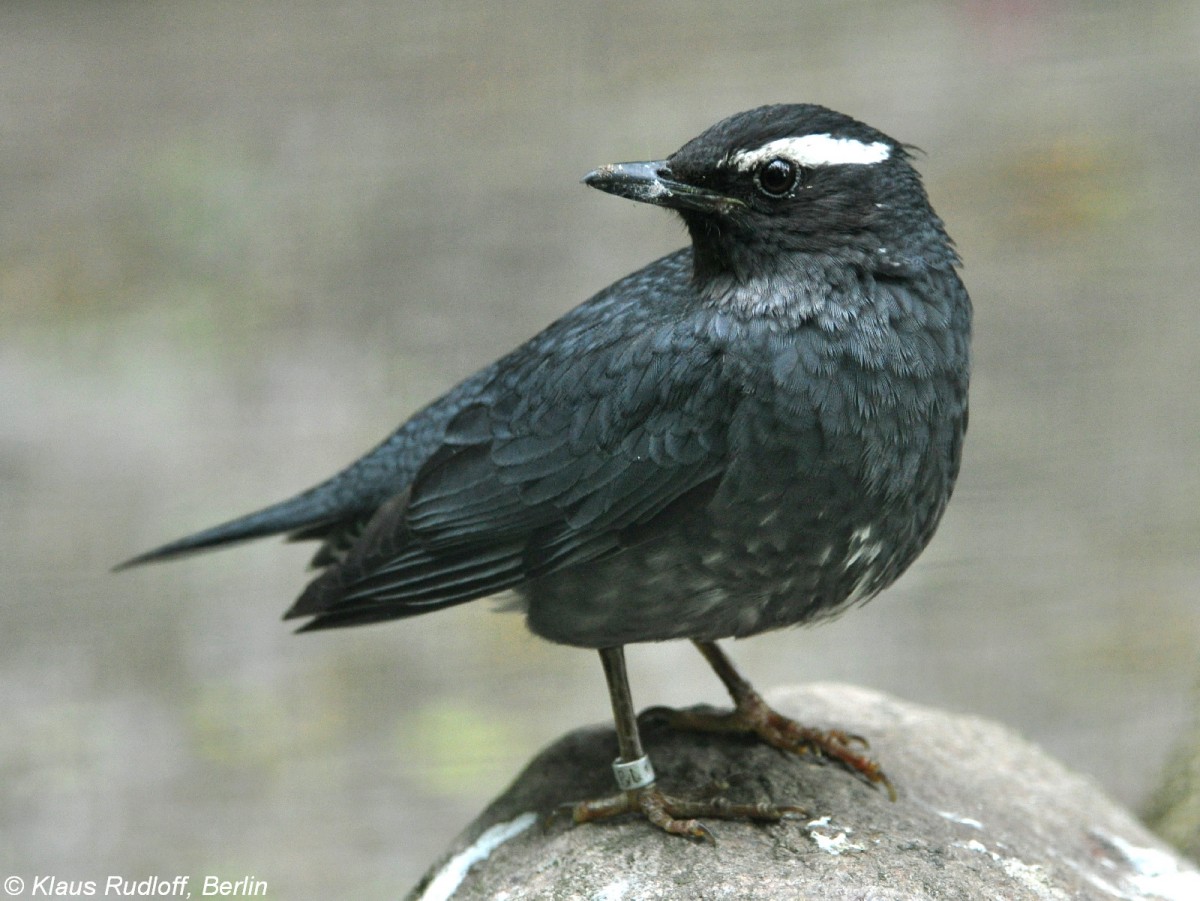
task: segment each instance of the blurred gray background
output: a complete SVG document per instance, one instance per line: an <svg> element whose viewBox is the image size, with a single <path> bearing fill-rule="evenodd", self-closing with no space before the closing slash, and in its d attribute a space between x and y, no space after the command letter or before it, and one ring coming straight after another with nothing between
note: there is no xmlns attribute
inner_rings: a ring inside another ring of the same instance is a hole
<svg viewBox="0 0 1200 901"><path fill-rule="evenodd" d="M894 590L833 624L732 643L729 649L760 688L804 680L843 679L1010 723L1132 806L1144 797L1187 718L1200 634L1200 321L1196 286L1200 277L1200 5L1183 0L1155 3L915 2L713 3L38 2L0 4L0 619L0 872L32 876L254 875L278 898L395 898L539 747L565 730L610 716L596 655L540 642L488 601L389 626L294 638L278 618L304 584L308 548L270 542L114 576L107 568L137 551L308 487L366 450L413 410L609 282L685 240L671 216L586 190L578 178L600 162L661 157L724 115L766 102L810 100L837 107L927 151L919 161L935 204L959 243L978 316L971 430L961 485L934 545ZM630 650L637 704L724 702L721 688L689 646L677 643Z"/></svg>

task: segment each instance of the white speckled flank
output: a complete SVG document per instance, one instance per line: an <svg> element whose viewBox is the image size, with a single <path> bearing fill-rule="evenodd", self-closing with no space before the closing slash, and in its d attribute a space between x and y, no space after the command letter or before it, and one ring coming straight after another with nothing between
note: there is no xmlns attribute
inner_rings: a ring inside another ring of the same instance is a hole
<svg viewBox="0 0 1200 901"><path fill-rule="evenodd" d="M850 538L850 553L843 565L843 570L849 570L861 561L869 564L875 562L883 550L883 543L879 541L871 542L870 539L873 531L873 527L869 524L854 531Z"/></svg>
<svg viewBox="0 0 1200 901"><path fill-rule="evenodd" d="M836 138L829 134L813 134L800 137L790 137L772 141L754 150L737 152L730 159L731 165L740 170L748 170L763 162L778 158L785 158L802 167L813 167L839 165L868 165L881 162L889 158L891 150L888 144L878 141L868 144L852 138Z"/></svg>
<svg viewBox="0 0 1200 901"><path fill-rule="evenodd" d="M876 586L877 572L874 567L868 567L856 580L850 594L846 600L846 604L855 605L867 599L879 590Z"/></svg>

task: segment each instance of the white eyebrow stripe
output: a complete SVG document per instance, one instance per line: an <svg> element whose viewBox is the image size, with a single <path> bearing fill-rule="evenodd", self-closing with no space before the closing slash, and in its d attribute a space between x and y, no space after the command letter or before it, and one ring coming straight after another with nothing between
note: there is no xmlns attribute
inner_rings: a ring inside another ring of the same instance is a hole
<svg viewBox="0 0 1200 901"><path fill-rule="evenodd" d="M827 133L785 138L772 141L754 150L742 151L730 156L730 163L739 170L747 170L766 160L782 157L791 160L800 166L811 167L837 165L867 165L881 162L889 158L891 150L888 144L878 141L868 144L852 138L836 138Z"/></svg>

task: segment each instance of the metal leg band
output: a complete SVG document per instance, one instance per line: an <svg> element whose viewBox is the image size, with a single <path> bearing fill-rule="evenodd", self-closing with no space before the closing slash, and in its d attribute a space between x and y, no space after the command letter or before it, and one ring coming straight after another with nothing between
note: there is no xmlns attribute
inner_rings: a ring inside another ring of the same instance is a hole
<svg viewBox="0 0 1200 901"><path fill-rule="evenodd" d="M644 755L632 761L624 761L619 758L613 762L612 767L616 782L619 788L624 791L634 790L649 786L655 782L655 773L648 756Z"/></svg>

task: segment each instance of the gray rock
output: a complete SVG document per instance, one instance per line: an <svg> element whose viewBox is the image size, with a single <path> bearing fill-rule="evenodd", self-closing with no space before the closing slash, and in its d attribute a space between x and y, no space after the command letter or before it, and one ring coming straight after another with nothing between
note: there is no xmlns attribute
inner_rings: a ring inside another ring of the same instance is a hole
<svg viewBox="0 0 1200 901"><path fill-rule="evenodd" d="M554 901L622 901L736 899L1002 899L1006 901L1200 899L1200 871L1178 857L1093 785L1004 727L979 718L947 714L853 686L820 684L779 690L769 696L776 708L806 724L842 728L865 736L899 792L898 802L837 766L780 752L739 737L674 733L644 717L643 735L665 792L694 797L718 791L735 800L771 800L805 807L805 816L765 825L708 820L716 845L667 836L636 817L572 828L565 818L545 826L546 816L561 802L610 794L615 737L608 727L571 732L537 756L513 785L474 822L410 895L410 901L550 899Z"/></svg>

